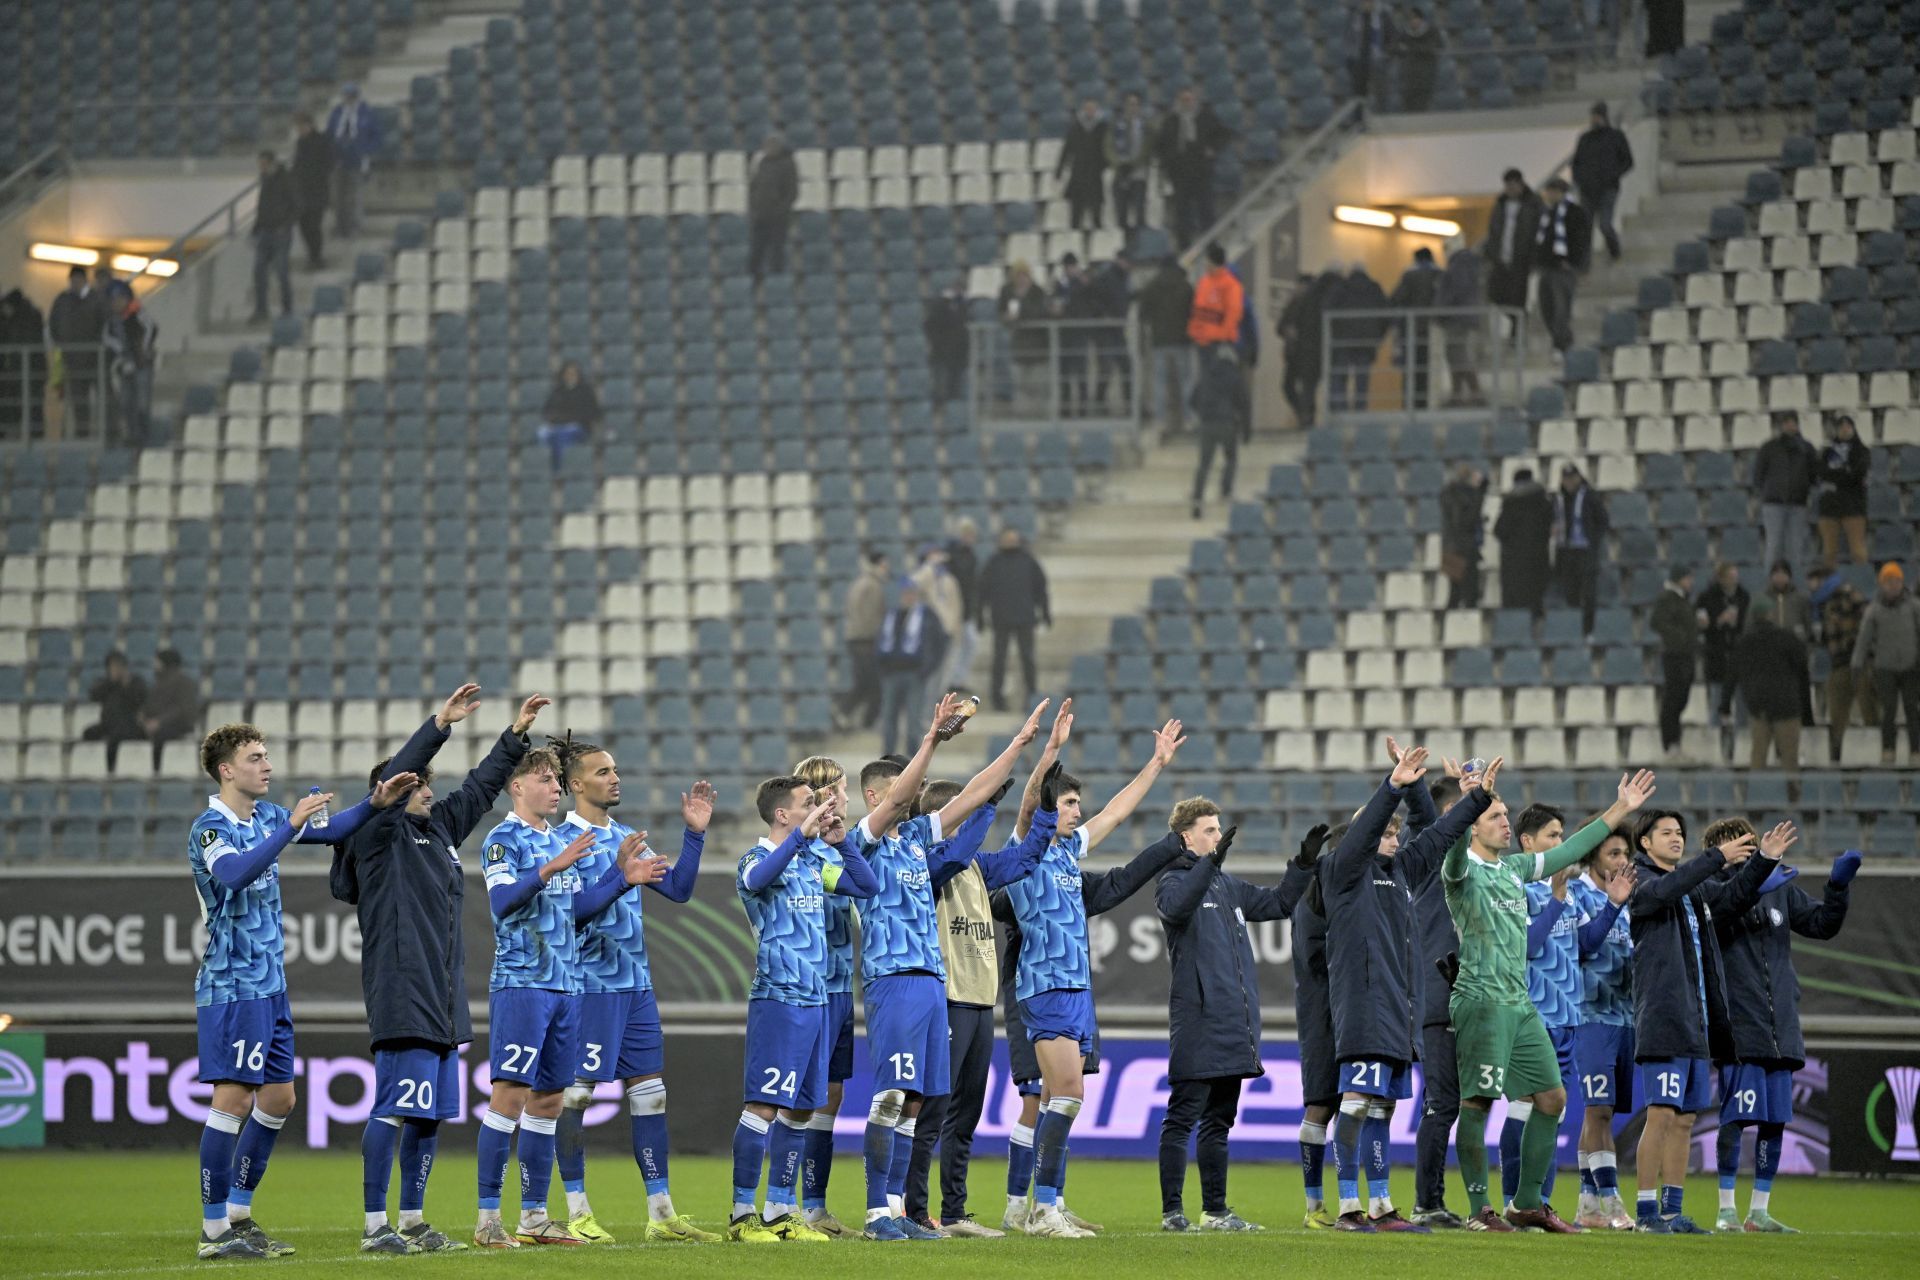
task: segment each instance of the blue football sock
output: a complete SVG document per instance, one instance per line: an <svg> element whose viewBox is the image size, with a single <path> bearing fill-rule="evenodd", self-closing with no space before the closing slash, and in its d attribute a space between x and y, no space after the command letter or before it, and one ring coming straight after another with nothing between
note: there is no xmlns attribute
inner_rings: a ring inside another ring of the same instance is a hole
<svg viewBox="0 0 1920 1280"><path fill-rule="evenodd" d="M1503 1123L1499 1143L1502 1194L1505 1202L1512 1203L1518 1192L1520 1177L1522 1138L1525 1126L1525 1114L1516 1119L1512 1112L1517 1108L1510 1104L1507 1117Z"/></svg>
<svg viewBox="0 0 1920 1280"><path fill-rule="evenodd" d="M646 1191L650 1196L668 1193L669 1140L666 1114L662 1111L630 1115L631 1140L636 1163L642 1175Z"/></svg>
<svg viewBox="0 0 1920 1280"><path fill-rule="evenodd" d="M1740 1125L1723 1122L1718 1132L1716 1142L1716 1161L1720 1187L1724 1192L1735 1188L1742 1149L1743 1131Z"/></svg>
<svg viewBox="0 0 1920 1280"><path fill-rule="evenodd" d="M368 1213L383 1213L386 1209L396 1150L400 1136L400 1122L393 1118L376 1117L369 1120L363 1135L363 1210Z"/></svg>
<svg viewBox="0 0 1920 1280"><path fill-rule="evenodd" d="M1617 1155L1611 1151L1592 1153L1590 1160L1592 1175L1598 1194L1605 1196L1618 1195L1619 1189Z"/></svg>
<svg viewBox="0 0 1920 1280"><path fill-rule="evenodd" d="M1364 1120L1364 1101L1343 1101L1334 1128L1333 1145L1340 1214L1362 1209L1360 1186L1359 1139Z"/></svg>
<svg viewBox="0 0 1920 1280"><path fill-rule="evenodd" d="M863 1147L866 1193L866 1208L870 1211L884 1210L888 1207L887 1196L887 1184L891 1170L895 1132L895 1128L870 1119L866 1127Z"/></svg>
<svg viewBox="0 0 1920 1280"><path fill-rule="evenodd" d="M1561 1134L1565 1121L1565 1114L1563 1110L1562 1116L1556 1118L1554 1141L1552 1152L1547 1164L1546 1171L1542 1184L1542 1201L1550 1200L1557 1181L1559 1144Z"/></svg>
<svg viewBox="0 0 1920 1280"><path fill-rule="evenodd" d="M1324 1162L1327 1144L1326 1125L1303 1122L1299 1129L1299 1142L1306 1203L1309 1210L1324 1203Z"/></svg>
<svg viewBox="0 0 1920 1280"><path fill-rule="evenodd" d="M751 1208L758 1197L762 1168L768 1148L769 1123L750 1112L743 1111L738 1121L732 1143L734 1200L736 1217L741 1206Z"/></svg>
<svg viewBox="0 0 1920 1280"><path fill-rule="evenodd" d="M1756 1172L1754 1184L1755 1191L1764 1194L1769 1193L1779 1168L1783 1146L1784 1124L1761 1124L1758 1129L1756 1144Z"/></svg>
<svg viewBox="0 0 1920 1280"><path fill-rule="evenodd" d="M399 1208L402 1214L423 1212L426 1185L437 1150L439 1120L407 1120L402 1129L399 1150L400 1176Z"/></svg>
<svg viewBox="0 0 1920 1280"><path fill-rule="evenodd" d="M1024 1125L1016 1124L1011 1127L1009 1142L1007 1191L1009 1198L1024 1198L1030 1193L1034 1172L1034 1130Z"/></svg>
<svg viewBox="0 0 1920 1280"><path fill-rule="evenodd" d="M210 1109L200 1144L200 1181L203 1203L203 1219L212 1237L226 1230L233 1158L238 1136L244 1118Z"/></svg>
<svg viewBox="0 0 1920 1280"><path fill-rule="evenodd" d="M521 1170L521 1204L523 1216L532 1211L545 1211L555 1160L557 1119L523 1115L520 1128L519 1159Z"/></svg>
<svg viewBox="0 0 1920 1280"><path fill-rule="evenodd" d="M1660 1196L1660 1211L1665 1216L1676 1216L1683 1212L1683 1204L1684 1186L1667 1184L1661 1187Z"/></svg>
<svg viewBox="0 0 1920 1280"><path fill-rule="evenodd" d="M1035 1186L1034 1197L1036 1205L1049 1205L1057 1202L1064 1182L1069 1134L1081 1106L1081 1100L1077 1098L1056 1097L1044 1105L1035 1132Z"/></svg>
<svg viewBox="0 0 1920 1280"><path fill-rule="evenodd" d="M806 1128L805 1122L793 1123L782 1115L771 1128L769 1135L769 1172L765 1214L769 1220L798 1210L796 1188Z"/></svg>
<svg viewBox="0 0 1920 1280"><path fill-rule="evenodd" d="M1591 1197L1599 1194L1597 1178L1590 1168L1585 1164L1583 1156L1583 1161L1579 1169L1581 1195Z"/></svg>
<svg viewBox="0 0 1920 1280"><path fill-rule="evenodd" d="M264 1112L256 1104L247 1123L240 1132L234 1155L232 1186L228 1198L230 1207L250 1208L254 1192L263 1180L274 1145L286 1120L285 1116L272 1116Z"/></svg>
<svg viewBox="0 0 1920 1280"><path fill-rule="evenodd" d="M507 1164L512 1149L517 1121L502 1115L489 1108L483 1116L477 1139L477 1157L478 1207L484 1211L498 1211L500 1205Z"/></svg>
<svg viewBox="0 0 1920 1280"><path fill-rule="evenodd" d="M1637 1194L1636 1212L1638 1217L1646 1218L1658 1215L1660 1208L1658 1191L1651 1189L1638 1189Z"/></svg>
<svg viewBox="0 0 1920 1280"><path fill-rule="evenodd" d="M584 1107L563 1105L555 1132L557 1165L565 1190L577 1194L585 1191L586 1156L584 1144Z"/></svg>
<svg viewBox="0 0 1920 1280"><path fill-rule="evenodd" d="M901 1121L894 1131L892 1156L887 1181L887 1193L889 1197L904 1197L917 1129L917 1119L909 1118ZM1064 1164L1061 1176L1064 1182Z"/></svg>
<svg viewBox="0 0 1920 1280"><path fill-rule="evenodd" d="M824 1210L833 1154L833 1125L835 1117L825 1112L816 1112L810 1122L803 1142L802 1167L802 1205L807 1210Z"/></svg>
<svg viewBox="0 0 1920 1280"><path fill-rule="evenodd" d="M1385 1107L1376 1104L1370 1106L1361 1131L1361 1142L1370 1198L1390 1201L1389 1168L1389 1125L1390 1111Z"/></svg>

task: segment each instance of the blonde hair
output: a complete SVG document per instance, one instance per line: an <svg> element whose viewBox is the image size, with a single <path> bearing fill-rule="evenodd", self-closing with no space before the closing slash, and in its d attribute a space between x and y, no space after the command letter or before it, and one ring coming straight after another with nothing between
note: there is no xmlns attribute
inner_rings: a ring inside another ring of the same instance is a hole
<svg viewBox="0 0 1920 1280"><path fill-rule="evenodd" d="M1717 820L1710 824L1703 834L1702 841L1705 848L1712 849L1756 833L1749 819L1742 815Z"/></svg>
<svg viewBox="0 0 1920 1280"><path fill-rule="evenodd" d="M828 756L810 756L800 761L793 767L792 775L799 778L817 791L824 791L847 777L846 769L837 761Z"/></svg>
<svg viewBox="0 0 1920 1280"><path fill-rule="evenodd" d="M1202 819L1209 816L1219 816L1221 811L1217 804L1203 796L1195 796L1177 802L1173 807L1168 820L1169 830L1175 833L1182 833L1190 829Z"/></svg>

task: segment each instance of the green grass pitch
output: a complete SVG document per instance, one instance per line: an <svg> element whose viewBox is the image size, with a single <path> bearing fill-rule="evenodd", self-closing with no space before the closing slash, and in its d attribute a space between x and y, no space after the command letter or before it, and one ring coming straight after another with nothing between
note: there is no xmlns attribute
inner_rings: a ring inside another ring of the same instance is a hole
<svg viewBox="0 0 1920 1280"><path fill-rule="evenodd" d="M854 1240L818 1246L610 1246L390 1258L358 1253L361 1216L358 1156L290 1151L277 1155L255 1206L262 1225L298 1248L293 1258L246 1264L200 1263L191 1255L198 1214L193 1153L8 1153L0 1159L0 1188L10 1212L0 1235L0 1272L12 1280L101 1278L237 1266L308 1276L344 1264L428 1272L440 1277L578 1275L663 1265L679 1276L779 1276L1034 1275L1196 1275L1318 1274L1341 1278L1470 1274L1477 1280L1553 1274L1676 1278L1913 1276L1920 1273L1920 1187L1907 1183L1785 1179L1775 1188L1773 1209L1804 1235L1702 1238L1439 1235L1363 1238L1302 1231L1299 1180L1295 1166L1245 1164L1234 1168L1234 1207L1270 1229L1254 1236L1168 1235L1158 1231L1157 1174L1149 1163L1082 1160L1070 1167L1069 1197L1078 1212L1107 1226L1095 1241L957 1240L880 1246ZM638 1241L645 1214L638 1176L630 1164L601 1156L589 1170L596 1212L615 1236ZM473 1218L473 1160L456 1135L429 1188L429 1215L449 1235L469 1239ZM676 1204L709 1228L719 1225L728 1195L729 1167L721 1158L681 1158L673 1166ZM995 1223L1004 1204L1004 1163L982 1159L973 1168L976 1215ZM833 1206L845 1221L857 1222L862 1199L857 1156L836 1160ZM1709 1224L1717 1201L1713 1179L1694 1178L1688 1188L1688 1211ZM1408 1205L1411 1189L1396 1179L1396 1202ZM1190 1174L1188 1206L1198 1206L1197 1178ZM1566 1209L1575 1194L1563 1172Z"/></svg>

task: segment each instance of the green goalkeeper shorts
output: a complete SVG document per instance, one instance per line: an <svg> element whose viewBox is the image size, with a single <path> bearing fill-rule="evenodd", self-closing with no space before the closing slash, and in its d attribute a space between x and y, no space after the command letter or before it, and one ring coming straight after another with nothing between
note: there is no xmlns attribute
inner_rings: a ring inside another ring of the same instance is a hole
<svg viewBox="0 0 1920 1280"><path fill-rule="evenodd" d="M1460 1097L1469 1098L1504 1096L1512 1100L1563 1086L1556 1054L1540 1016L1532 1004L1502 1004L1455 996L1449 1007L1456 1039Z"/></svg>

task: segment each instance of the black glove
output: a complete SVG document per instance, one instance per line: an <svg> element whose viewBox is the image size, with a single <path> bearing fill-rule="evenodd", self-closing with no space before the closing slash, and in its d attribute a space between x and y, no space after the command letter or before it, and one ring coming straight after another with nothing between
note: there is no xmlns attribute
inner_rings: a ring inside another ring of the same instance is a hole
<svg viewBox="0 0 1920 1280"><path fill-rule="evenodd" d="M1061 762L1056 761L1048 769L1042 780L1039 805L1041 809L1051 811L1057 808L1057 780L1063 769Z"/></svg>
<svg viewBox="0 0 1920 1280"><path fill-rule="evenodd" d="M1436 967L1451 990L1456 984L1460 968L1457 952L1449 952L1446 956L1435 961Z"/></svg>
<svg viewBox="0 0 1920 1280"><path fill-rule="evenodd" d="M1329 826L1323 823L1313 826L1302 840L1298 855L1292 861L1293 866L1302 870L1312 870L1317 863L1323 846L1330 832Z"/></svg>
<svg viewBox="0 0 1920 1280"><path fill-rule="evenodd" d="M1210 855L1217 866L1223 863L1225 857L1232 844L1237 833L1237 826L1227 827L1223 834L1214 852Z"/></svg>
<svg viewBox="0 0 1920 1280"><path fill-rule="evenodd" d="M992 794L987 801L988 805L998 806L1008 792L1012 785L1013 780L1011 772L1008 777Z"/></svg>

